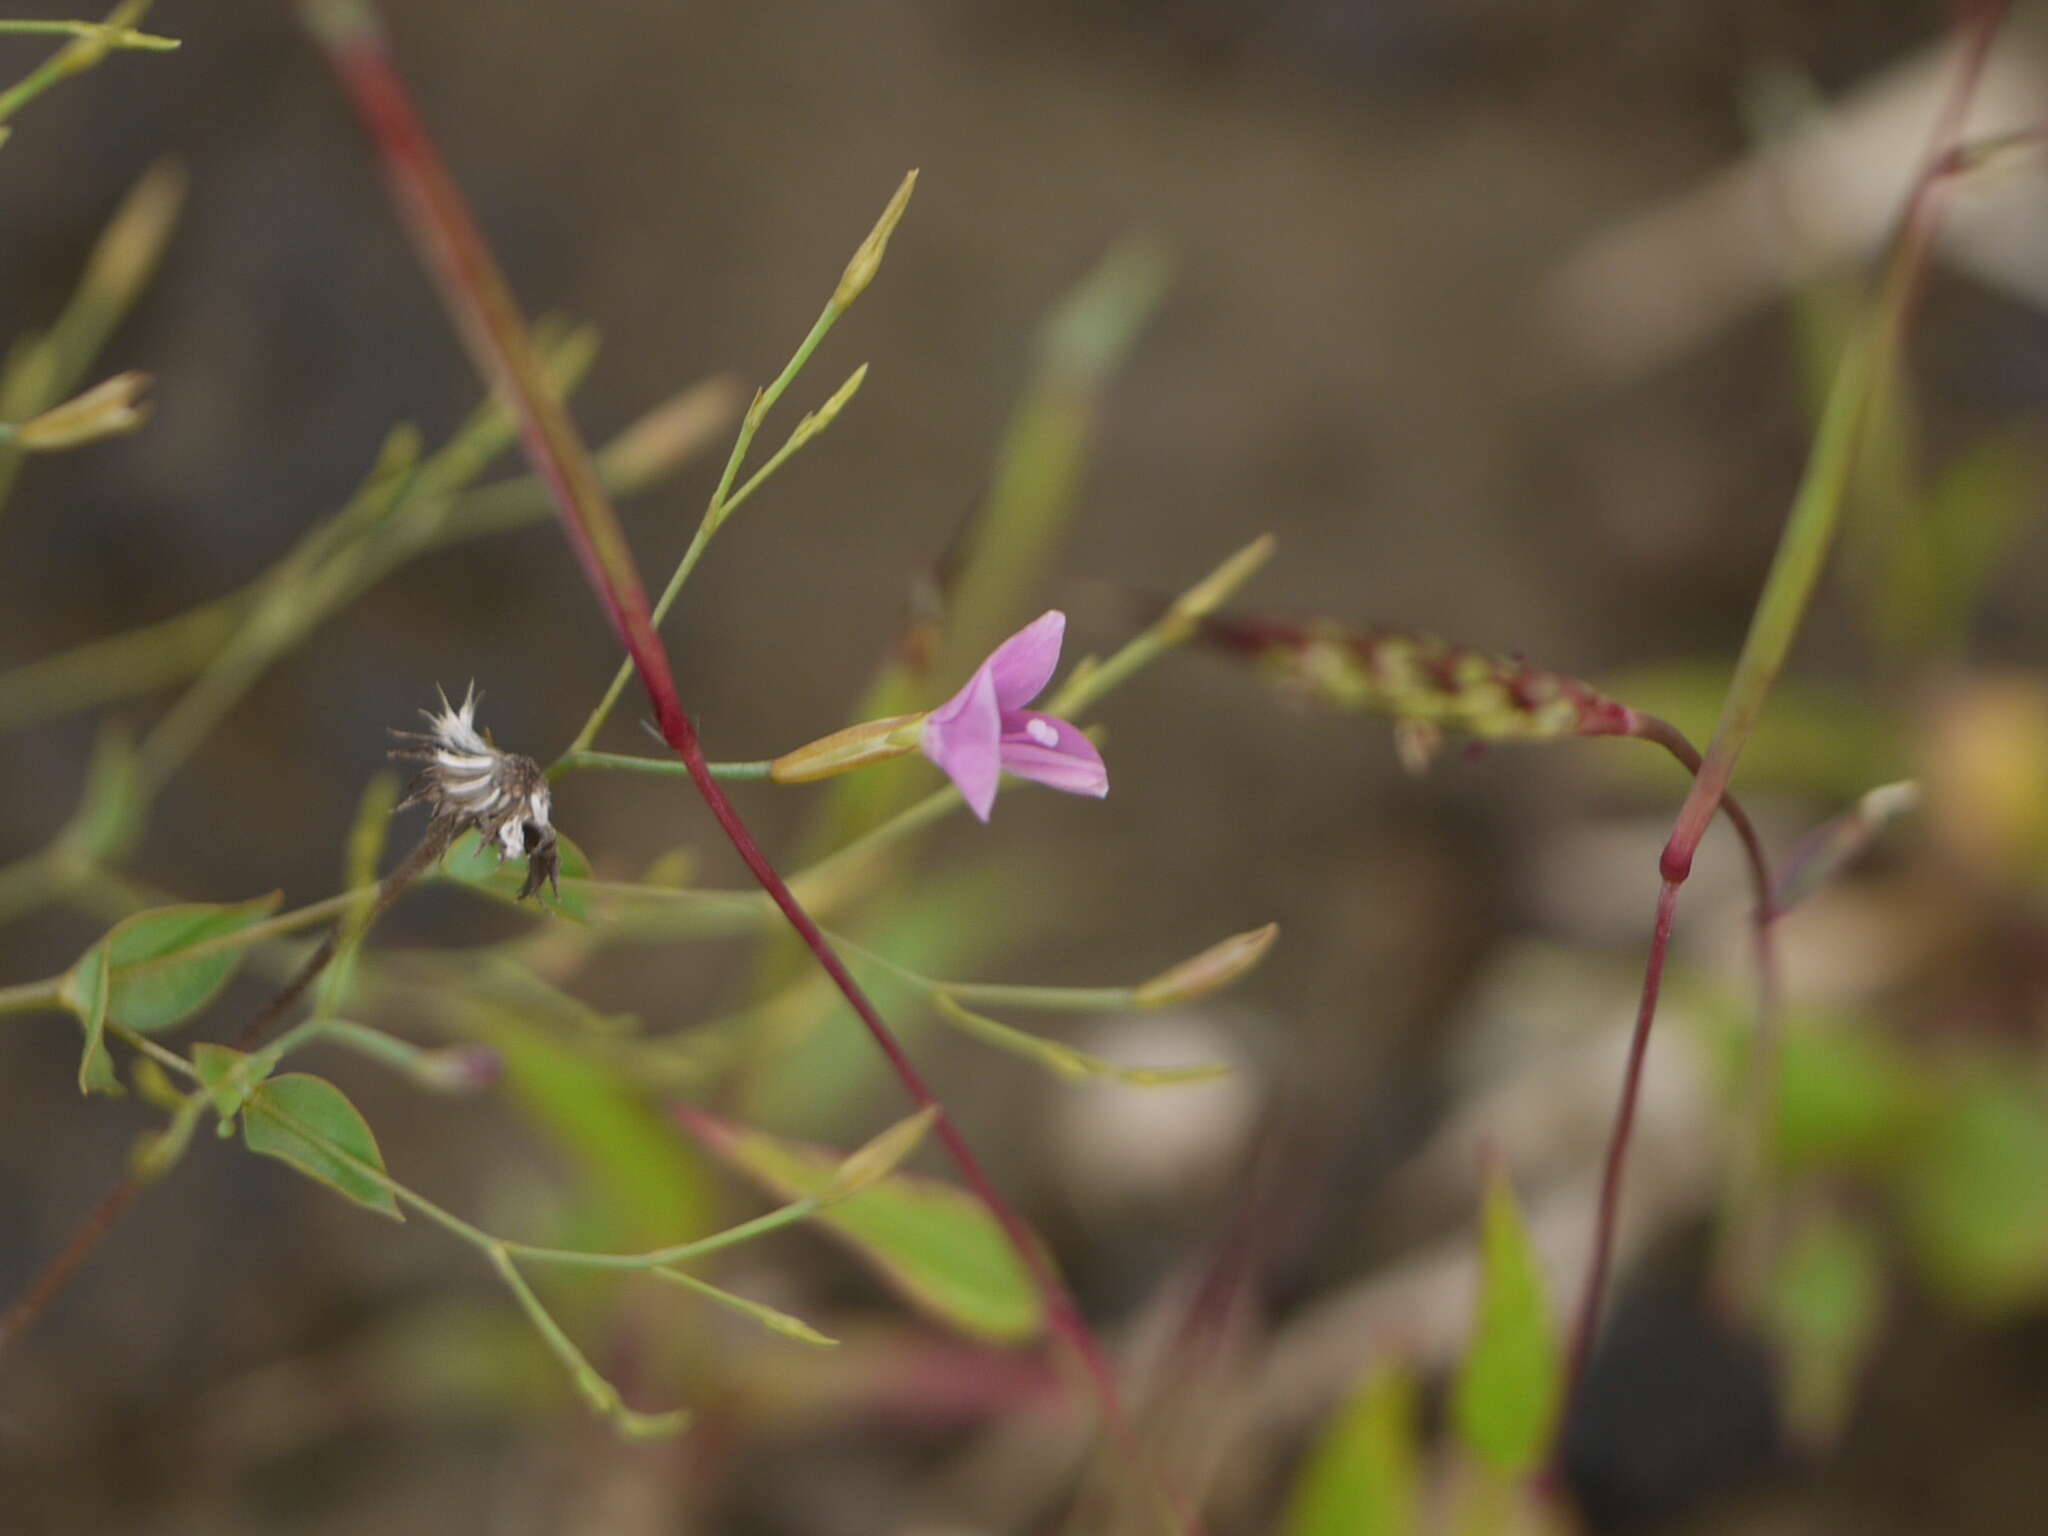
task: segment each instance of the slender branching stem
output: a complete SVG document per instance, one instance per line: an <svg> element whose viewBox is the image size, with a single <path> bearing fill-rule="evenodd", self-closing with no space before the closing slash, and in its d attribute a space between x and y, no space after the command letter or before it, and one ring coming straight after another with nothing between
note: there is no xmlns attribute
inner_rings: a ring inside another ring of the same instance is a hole
<svg viewBox="0 0 2048 1536"><path fill-rule="evenodd" d="M61 979L52 979L0 988L0 1015L23 1012L44 1011L61 1008Z"/></svg>
<svg viewBox="0 0 2048 1536"><path fill-rule="evenodd" d="M787 445L735 495L733 485L763 420L798 375L843 310L834 296L773 383L757 393L744 415L732 449L696 532L652 610L652 623L657 629L668 615L716 533L730 515L794 451L795 443ZM579 729L563 760L550 769L550 776L564 768L567 759L585 754L604 726L633 675L631 658L621 663L600 700Z"/></svg>
<svg viewBox="0 0 2048 1536"><path fill-rule="evenodd" d="M119 1179L86 1218L56 1257L39 1273L19 1299L0 1315L0 1356L29 1329L89 1257L142 1188L142 1181L132 1173Z"/></svg>
<svg viewBox="0 0 2048 1536"><path fill-rule="evenodd" d="M666 777L687 777L687 769L674 759L575 749L571 748L550 768L550 778L582 769L597 769ZM706 766L714 778L724 782L765 780L769 778L772 760L743 762L713 762Z"/></svg>
<svg viewBox="0 0 2048 1536"><path fill-rule="evenodd" d="M999 1191L898 1040L754 839L714 775L677 691L633 558L574 426L557 400L534 386L531 349L516 303L395 69L375 14L358 0L329 0L306 6L307 19L375 142L399 204L480 370L514 404L528 456L555 493L564 531L644 686L662 739L677 753L699 794L744 863L854 1010L914 1103L935 1113L934 1131L966 1183L1007 1237L1040 1292L1049 1328L1081 1361L1112 1436L1135 1466L1142 1464L1109 1359L1035 1235Z"/></svg>
<svg viewBox="0 0 2048 1536"><path fill-rule="evenodd" d="M1625 1169L1639 1098L1642 1074L1657 1006L1681 883L1666 879L1660 889L1651 943L1615 1120L1603 1167L1594 1243L1567 1351L1565 1398L1559 1418L1559 1450L1578 1398L1600 1317L1610 1271Z"/></svg>
<svg viewBox="0 0 2048 1536"><path fill-rule="evenodd" d="M43 23L66 28L72 40L19 83L0 91L0 124L58 83L99 64L110 52L126 50L167 51L178 48L178 41L136 31L152 0L124 0L100 23ZM26 30L37 23L14 23L10 30Z"/></svg>
<svg viewBox="0 0 2048 1536"><path fill-rule="evenodd" d="M377 884L376 893L358 921L358 933L366 933L429 868L445 854L455 837L454 824L438 818L430 822L423 839ZM343 926L338 924L325 935L318 947L282 989L251 1020L236 1042L238 1050L251 1051L262 1043L334 960L340 948ZM354 893L346 893L352 906Z"/></svg>

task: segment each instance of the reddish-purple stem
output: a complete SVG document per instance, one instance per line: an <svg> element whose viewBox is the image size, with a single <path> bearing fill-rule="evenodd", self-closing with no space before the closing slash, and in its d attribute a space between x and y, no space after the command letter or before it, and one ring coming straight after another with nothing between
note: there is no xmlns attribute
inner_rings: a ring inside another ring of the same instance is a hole
<svg viewBox="0 0 2048 1536"><path fill-rule="evenodd" d="M1690 873L1697 848L1717 808L1728 812L1760 872L1761 846L1726 792L1743 741L1716 736L1703 760L1667 725L1661 734L1640 731L1690 763L1695 779L1660 858L1661 886L1644 982L1619 1104L1605 1162L1593 1251L1568 1351L1566 1390L1551 1456L1550 1478L1559 1477L1566 1437L1598 1329L1609 1276L1623 1182L1641 1079L1679 892ZM1963 35L1963 54L1954 83L1937 119L1926 161L1911 189L1877 306L1884 332L1877 338L1874 391L1882 387L1882 369L1899 346L1922 293L1938 216L1935 192L1958 167L1961 132L1993 39L2008 7L2005 0L1974 0L1957 8ZM1773 916L1769 879L1763 874L1757 915L1762 990L1767 1018L1775 1014L1778 982L1767 931ZM1770 1094L1773 1070L1768 1040L1758 1042L1752 1088ZM1859 405L1858 426L1868 413L1868 394Z"/></svg>
<svg viewBox="0 0 2048 1536"><path fill-rule="evenodd" d="M91 1256L118 1218L144 1186L134 1174L124 1175L95 1207L62 1250L40 1273L27 1291L0 1316L0 1353L30 1328L81 1265Z"/></svg>
<svg viewBox="0 0 2048 1536"><path fill-rule="evenodd" d="M1558 1446L1560 1451L1583 1383L1586 1365L1599 1322L1611 1263L1626 1162L1638 1101L1641 1080L1681 883L1667 880L1661 886L1645 974L1617 1111L1603 1171L1593 1250L1568 1350L1565 1397L1559 1417Z"/></svg>
<svg viewBox="0 0 2048 1536"><path fill-rule="evenodd" d="M314 31L370 133L408 224L483 375L513 406L527 454L553 494L564 529L643 683L664 741L677 752L698 792L754 877L856 1012L914 1103L939 1111L934 1130L968 1186L1007 1236L1041 1293L1049 1327L1083 1362L1107 1426L1121 1448L1133 1447L1113 1369L1071 1294L1022 1218L1001 1195L953 1121L887 1025L757 844L709 768L695 728L680 701L665 651L656 635L637 570L580 438L555 398L531 386L535 376L523 321L459 190L441 161L393 65L374 17L365 6L328 3L307 6ZM1178 1523L1192 1531L1192 1516L1176 1508Z"/></svg>

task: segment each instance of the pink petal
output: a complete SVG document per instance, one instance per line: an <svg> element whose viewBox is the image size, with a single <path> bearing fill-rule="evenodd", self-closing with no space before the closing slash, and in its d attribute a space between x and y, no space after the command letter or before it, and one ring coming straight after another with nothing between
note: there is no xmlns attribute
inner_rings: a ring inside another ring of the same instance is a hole
<svg viewBox="0 0 2048 1536"><path fill-rule="evenodd" d="M1017 776L1063 792L1101 798L1109 792L1106 768L1097 750L1082 731L1067 721L1033 711L1016 710L1003 712L1000 751L1001 768Z"/></svg>
<svg viewBox="0 0 2048 1536"><path fill-rule="evenodd" d="M1064 613L1053 609L1044 614L998 646L983 665L994 679L997 703L1005 711L1020 709L1042 692L1058 666L1066 621Z"/></svg>
<svg viewBox="0 0 2048 1536"><path fill-rule="evenodd" d="M920 744L922 752L953 780L977 818L988 821L1001 771L1001 716L989 667L984 665L952 699L931 713L926 722Z"/></svg>

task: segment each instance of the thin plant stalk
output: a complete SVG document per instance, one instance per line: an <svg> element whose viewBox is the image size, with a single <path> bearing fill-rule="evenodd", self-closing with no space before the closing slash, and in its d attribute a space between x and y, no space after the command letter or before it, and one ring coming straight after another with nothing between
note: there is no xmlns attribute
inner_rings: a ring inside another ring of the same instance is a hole
<svg viewBox="0 0 2048 1536"><path fill-rule="evenodd" d="M1958 151L1961 128L2006 5L2005 0L1982 0L1966 10L1961 63L1937 121L1927 162L1914 184L1880 289L1845 349L1716 728L1659 862L1662 882L1629 1057L1605 1161L1593 1248L1568 1348L1566 1394L1551 1454L1551 1475L1556 1476L1599 1326L1612 1260L1622 1190L1641 1080L1678 898L1712 814L1725 806L1728 783L1804 617L1846 501L1865 423L1897 359L1920 292L1939 216L1938 190L1963 163ZM1775 1107L1775 1041L1759 1034L1753 1048L1751 1120L1740 1167L1759 1188L1745 1199L1759 1201ZM1768 897L1758 923L1769 923Z"/></svg>
<svg viewBox="0 0 2048 1536"><path fill-rule="evenodd" d="M643 683L662 738L685 764L692 782L738 854L864 1024L913 1102L936 1113L934 1130L969 1188L1004 1232L1040 1291L1049 1327L1083 1363L1107 1427L1121 1447L1133 1447L1113 1368L1076 1302L1022 1218L1004 1198L891 1030L757 844L709 768L694 725L684 710L631 553L578 435L558 401L533 385L534 366L522 319L471 214L430 139L391 60L375 13L359 0L308 0L303 9L316 37L369 131L400 208L482 373L516 407L527 455L554 493L567 537Z"/></svg>
<svg viewBox="0 0 2048 1536"><path fill-rule="evenodd" d="M0 1315L0 1356L36 1322L43 1312L95 1250L143 1186L142 1180L132 1173L122 1176L90 1213L56 1257L33 1280L27 1290Z"/></svg>
<svg viewBox="0 0 2048 1536"><path fill-rule="evenodd" d="M152 0L124 0L100 23L45 24L70 27L71 41L19 83L0 92L0 124L55 85L99 64L110 52L127 50L170 51L180 46L176 40L142 33L135 28L149 10ZM19 24L10 30L23 30Z"/></svg>

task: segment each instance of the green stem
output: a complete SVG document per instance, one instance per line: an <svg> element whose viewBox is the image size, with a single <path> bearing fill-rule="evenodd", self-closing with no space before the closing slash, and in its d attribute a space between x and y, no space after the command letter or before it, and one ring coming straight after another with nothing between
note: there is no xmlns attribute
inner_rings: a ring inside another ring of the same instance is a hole
<svg viewBox="0 0 2048 1536"><path fill-rule="evenodd" d="M62 1009L60 996L63 977L58 977L43 981L0 987L0 1014L19 1013Z"/></svg>
<svg viewBox="0 0 2048 1536"><path fill-rule="evenodd" d="M316 925L345 911L361 893L348 891L169 953L118 967L115 973L124 978L147 974L153 970L180 965L218 953L245 948L268 939Z"/></svg>
<svg viewBox="0 0 2048 1536"><path fill-rule="evenodd" d="M799 374L843 311L835 300L827 303L808 333L771 384L759 392L746 413L710 504L711 510L724 507L735 480L761 424ZM714 514L707 511L707 520Z"/></svg>
<svg viewBox="0 0 2048 1536"><path fill-rule="evenodd" d="M281 1058L310 1045L326 1043L343 1047L398 1072L416 1084L436 1088L446 1088L433 1071L435 1052L372 1026L343 1018L312 1019L285 1032L265 1051Z"/></svg>
<svg viewBox="0 0 2048 1536"><path fill-rule="evenodd" d="M1803 620L1848 497L1867 420L1898 364L1910 315L1917 299L1938 224L1937 191L1957 169L1961 130L1993 39L2008 7L2003 0L1977 6L1964 33L1962 59L1940 115L1925 164L1915 182L1876 300L1854 329L1836 371L1808 459L1704 759L1662 854L1661 874L1681 884Z"/></svg>
<svg viewBox="0 0 2048 1536"><path fill-rule="evenodd" d="M721 476L694 536L652 609L652 624L660 628L711 541L728 516L788 457L796 445L794 438L734 496L733 485L762 422L803 368L843 311L836 302L829 302L775 380L756 395L745 414ZM550 768L550 777L563 770L567 760L586 753L604 726L635 672L631 657L621 662L600 700L576 734L562 760Z"/></svg>
<svg viewBox="0 0 2048 1536"><path fill-rule="evenodd" d="M73 20L0 20L0 35L58 36L104 40L111 47L150 51L173 51L181 46L180 40L127 29L109 28L108 24Z"/></svg>
<svg viewBox="0 0 2048 1536"><path fill-rule="evenodd" d="M929 994L949 996L959 1002L1042 1011L1123 1011L1135 1006L1134 987L1081 988L994 983L968 983L944 981L926 976L827 928L827 935L838 948L891 974L906 983Z"/></svg>
<svg viewBox="0 0 2048 1536"><path fill-rule="evenodd" d="M596 1370L546 1308L501 1245L486 1247L487 1257L537 1331L557 1357L591 1407L634 1437L651 1437L679 1432L689 1421L688 1413L680 1410L665 1414L645 1415L627 1407L617 1389Z"/></svg>
<svg viewBox="0 0 2048 1536"><path fill-rule="evenodd" d="M69 882L65 872L48 848L0 867L0 923L10 922L50 905L63 895Z"/></svg>
<svg viewBox="0 0 2048 1536"><path fill-rule="evenodd" d="M550 769L550 778L581 769L603 769L667 777L689 777L686 767L676 760L571 748ZM712 777L726 781L766 780L773 764L769 759L761 761L713 763L707 765Z"/></svg>
<svg viewBox="0 0 2048 1536"><path fill-rule="evenodd" d="M121 1039L133 1049L146 1056L168 1071L183 1076L196 1083L201 1081L196 1068L185 1058L135 1030L110 1019L106 1026L107 1031Z"/></svg>
<svg viewBox="0 0 2048 1536"><path fill-rule="evenodd" d="M127 39L144 35L134 32L132 24L140 20L149 7L151 0L125 0L100 24L76 23L82 30L73 35L73 40L20 82L0 93L0 124L53 86L100 63L109 52L130 47L154 48L160 52L164 43L175 49L177 42L167 39L155 39L145 44L132 43Z"/></svg>
<svg viewBox="0 0 2048 1536"><path fill-rule="evenodd" d="M290 554L241 588L170 619L89 642L0 673L0 730L11 729L156 691L196 677L235 637L251 611L294 559ZM302 614L306 627L332 616L415 556L552 518L553 504L543 483L529 475L470 489L461 484L469 464L479 473L512 433L501 409L489 406L432 458L422 463L404 514L332 558L338 569L317 615ZM606 488L622 496L640 491L675 469L697 450L695 438L679 436L666 453L650 457L635 443L631 426L596 456ZM586 348L575 337L549 354L548 365L558 388L569 389L588 361Z"/></svg>
<svg viewBox="0 0 2048 1536"><path fill-rule="evenodd" d="M381 1166L366 1161L304 1123L266 1103L251 1106L253 1111L270 1117L380 1187L452 1235L483 1250L561 1266L629 1271L651 1269L703 1257L797 1223L819 1210L824 1202L810 1196L707 1237L643 1254L616 1254L552 1248L503 1239L479 1228L390 1176ZM196 1080L196 1071L181 1058L156 1046L151 1054L162 1053L171 1069ZM132 1043L155 1045L136 1036Z"/></svg>
<svg viewBox="0 0 2048 1536"><path fill-rule="evenodd" d="M645 1270L699 1259L801 1222L823 1208L817 1198L805 1198L704 1238L637 1255L593 1253L501 1241L501 1246L514 1256L532 1261L573 1267L621 1270Z"/></svg>

